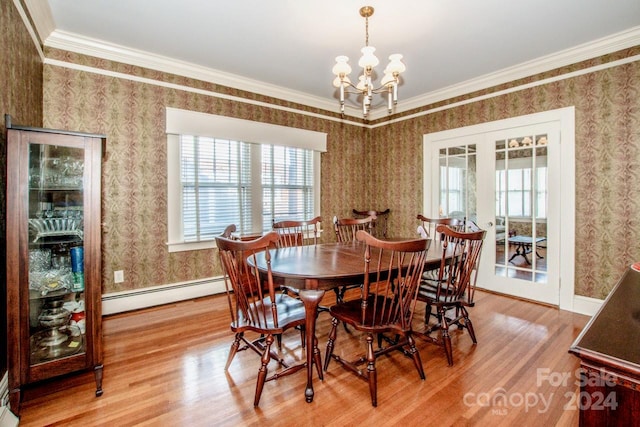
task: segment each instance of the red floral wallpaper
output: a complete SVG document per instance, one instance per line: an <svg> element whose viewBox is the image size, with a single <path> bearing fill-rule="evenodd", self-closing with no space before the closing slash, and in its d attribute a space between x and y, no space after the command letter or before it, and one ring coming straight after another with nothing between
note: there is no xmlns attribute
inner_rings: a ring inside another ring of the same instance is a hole
<svg viewBox="0 0 640 427"><path fill-rule="evenodd" d="M576 233L576 294L604 298L626 266L640 258L640 246L637 239L640 232L640 183L638 171L640 160L640 63L627 64L472 103L400 122L368 129L333 121L156 85L49 65L44 68L44 118L45 126L108 134L107 157L104 164L104 293L198 279L221 274L214 251L198 251L168 254L166 247L166 161L164 125L165 107L180 108L326 132L328 136L328 152L322 155L322 210L326 240L332 239L330 220L335 215L349 215L352 208L391 209L390 232L397 235L415 228L415 216L422 207L422 136L426 133L574 105L576 109L577 188ZM47 57L98 68L265 102L336 117L335 113L318 110L204 82L52 49L46 51ZM483 91L487 93L636 54L638 49L628 50ZM125 269L126 283L114 284L112 278L115 269ZM460 99L439 102L442 106Z"/></svg>

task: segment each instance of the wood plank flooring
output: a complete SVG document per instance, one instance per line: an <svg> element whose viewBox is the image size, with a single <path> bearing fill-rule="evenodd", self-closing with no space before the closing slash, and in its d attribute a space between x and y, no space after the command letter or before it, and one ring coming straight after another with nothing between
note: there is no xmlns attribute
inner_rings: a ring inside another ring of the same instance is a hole
<svg viewBox="0 0 640 427"><path fill-rule="evenodd" d="M476 295L477 306L470 311L478 340L474 347L466 331L452 330L454 349L454 366L449 368L442 348L417 339L427 379L421 382L410 359L398 353L381 357L376 364L378 371L378 408L371 407L368 385L332 361L323 382L314 377L315 399L310 405L304 401L305 371L266 384L258 409L252 405L259 357L249 350L237 354L228 373L223 370L233 336L228 327L228 308L225 296L216 296L107 317L104 322L104 395L96 399L93 374L88 372L33 387L24 394L20 426L156 426L269 425L273 426L306 425L340 426L351 425L422 425L561 426L578 425L578 415L573 398L578 391L575 373L580 363L566 351L587 322L588 317L532 303L478 291ZM339 328L335 351L343 356L364 350L364 339ZM283 347L299 359L303 357L298 334L292 330L284 336ZM327 313L320 313L318 321L318 335L323 355L331 319ZM330 291L322 304L332 304ZM273 361L269 366L272 371L277 367ZM422 310L415 318L423 319Z"/></svg>

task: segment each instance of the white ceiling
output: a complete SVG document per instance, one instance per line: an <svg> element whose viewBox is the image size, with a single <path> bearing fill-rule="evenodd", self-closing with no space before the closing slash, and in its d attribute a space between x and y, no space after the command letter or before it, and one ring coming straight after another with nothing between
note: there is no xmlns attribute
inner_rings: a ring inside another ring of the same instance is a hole
<svg viewBox="0 0 640 427"><path fill-rule="evenodd" d="M381 60L380 72L391 53L402 53L407 67L399 91L399 108L422 105L436 94L450 93L455 88L477 89L481 86L499 82L495 78L512 79L586 58L580 56L592 55L593 46L601 46L610 51L640 43L640 0L321 0L271 0L128 0L25 0L45 45L105 56L113 55L123 61L171 65L206 73L212 81L296 101L306 100L308 104L339 111L331 71L336 55L348 55L353 68L352 79L357 81L357 64L364 41L365 23L358 11L362 5L372 5L376 11L369 21L369 40ZM587 54L585 43L591 43ZM376 105L384 105L381 98Z"/></svg>

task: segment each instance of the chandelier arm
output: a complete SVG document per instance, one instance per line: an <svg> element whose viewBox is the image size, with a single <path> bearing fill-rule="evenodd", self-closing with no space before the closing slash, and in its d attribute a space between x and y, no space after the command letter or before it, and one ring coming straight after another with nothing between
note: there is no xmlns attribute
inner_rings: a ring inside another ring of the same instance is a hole
<svg viewBox="0 0 640 427"><path fill-rule="evenodd" d="M344 93L355 94L365 94L365 96L370 89L361 90L356 87L353 83L345 81L342 82L344 89ZM389 84L380 86L375 88L371 87L370 92L373 94L387 93L389 86L397 88L398 80L395 80L392 85ZM394 98L397 98L397 89L394 89L395 95L394 93Z"/></svg>

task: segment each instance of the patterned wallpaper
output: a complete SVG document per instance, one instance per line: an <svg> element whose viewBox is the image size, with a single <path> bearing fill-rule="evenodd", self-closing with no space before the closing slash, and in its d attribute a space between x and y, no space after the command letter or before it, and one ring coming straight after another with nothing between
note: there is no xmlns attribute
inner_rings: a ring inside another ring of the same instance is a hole
<svg viewBox="0 0 640 427"><path fill-rule="evenodd" d="M105 231L103 245L103 292L112 292L198 279L218 275L220 271L214 250L168 254L166 247L166 160L164 126L164 108L168 106L326 132L328 136L328 152L322 155L322 210L326 240L333 240L329 220L335 215L349 215L352 208L392 209L388 225L393 236L415 228L415 216L422 208L422 135L427 133L574 105L576 109L577 179L576 246L576 294L604 298L627 265L640 258L640 247L637 243L640 230L639 157L640 143L640 63L627 64L480 101L369 130L342 123L150 84L49 65L44 68L44 114L45 126L108 134L107 153L103 176L103 196ZM207 83L62 51L46 50L46 56L69 62L312 111L318 110ZM632 49L484 91L489 92L639 53ZM124 269L126 282L114 285L112 278L115 269ZM457 100L443 101L440 106Z"/></svg>
<svg viewBox="0 0 640 427"><path fill-rule="evenodd" d="M575 291L577 295L605 298L629 264L640 259L640 61L631 63L477 102L375 129L372 137L371 158L378 159L382 167L374 168L382 172L374 180L381 192L379 196L392 210L392 229L412 229L415 225L414 216L422 207L422 134L570 106L576 106L576 210L575 221L576 243ZM638 55L639 49L631 49L621 55ZM390 173L392 164L404 165Z"/></svg>
<svg viewBox="0 0 640 427"><path fill-rule="evenodd" d="M4 172L7 164L6 153L6 139L4 114L10 114L14 124L33 126L42 126L42 62L32 40L11 0L0 0L0 44L2 51L0 55L0 108L2 131L0 135L0 162L3 171L0 175L0 233L1 237L0 252L0 258L2 262L0 268L0 308L0 374L1 378L6 371L7 353L6 324L7 320L6 311L6 268L5 264L6 256L6 176Z"/></svg>
<svg viewBox="0 0 640 427"><path fill-rule="evenodd" d="M215 250L169 253L165 243L167 239L165 106L173 107L291 126L328 133L328 152L322 155L322 195L321 208L325 227L330 231L330 221L333 215L348 215L352 204L364 206L365 196L360 188L365 171L362 160L365 156L364 132L362 128L275 110L143 83L52 66L45 66L44 110L46 126L107 134L106 160L103 165L103 220L105 224L103 238L103 292L112 292L207 278L221 274ZM49 57L61 56L76 63L102 65L99 60L59 51L46 51ZM181 81L190 86L216 91L215 85L196 81ZM124 269L125 283L113 284L113 271ZM119 64L106 64L121 71ZM323 235L331 240L334 235L330 232ZM172 76L163 76L163 79L173 80ZM142 70L128 69L134 73Z"/></svg>

